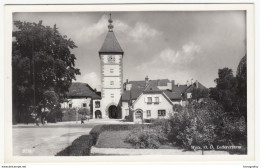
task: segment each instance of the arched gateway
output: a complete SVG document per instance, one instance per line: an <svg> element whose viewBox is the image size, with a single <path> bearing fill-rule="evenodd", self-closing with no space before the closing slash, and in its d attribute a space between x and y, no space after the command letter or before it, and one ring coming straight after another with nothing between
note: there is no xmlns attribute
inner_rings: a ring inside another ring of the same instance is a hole
<svg viewBox="0 0 260 168"><path fill-rule="evenodd" d="M114 105L112 105L108 108L109 118L116 119L120 117L118 108Z"/></svg>

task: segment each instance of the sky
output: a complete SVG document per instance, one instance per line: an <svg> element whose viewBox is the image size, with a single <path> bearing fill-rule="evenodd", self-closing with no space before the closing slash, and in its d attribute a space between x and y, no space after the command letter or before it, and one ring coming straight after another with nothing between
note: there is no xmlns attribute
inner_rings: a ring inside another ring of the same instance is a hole
<svg viewBox="0 0 260 168"><path fill-rule="evenodd" d="M111 12L114 26L114 32L124 52L123 61L123 74L124 82L127 78L129 81L138 80L143 80L148 75L149 79L164 79L175 80L175 83L184 84L188 81L197 80L207 87L215 87L214 81L218 76L218 69L226 67L233 69L234 74L241 58L246 54L246 11L171 11L169 12ZM108 23L109 13L105 12L80 12L50 13L47 12L43 13L14 13L13 20L36 22L43 21L43 25L53 26L55 23L62 35L66 35L74 41L78 48L71 50L76 56L76 67L80 69L81 75L76 77L78 82L84 82L99 90L101 81L100 76L100 61L98 52L102 45L108 30Z"/></svg>

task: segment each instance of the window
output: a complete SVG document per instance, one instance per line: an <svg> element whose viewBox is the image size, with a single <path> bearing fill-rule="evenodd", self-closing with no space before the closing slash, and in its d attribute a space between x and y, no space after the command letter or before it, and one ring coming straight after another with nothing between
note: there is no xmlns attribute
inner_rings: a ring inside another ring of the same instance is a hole
<svg viewBox="0 0 260 168"><path fill-rule="evenodd" d="M86 108L86 103L83 103L82 106L84 108Z"/></svg>
<svg viewBox="0 0 260 168"><path fill-rule="evenodd" d="M151 104L152 102L152 97L147 97L147 103Z"/></svg>
<svg viewBox="0 0 260 168"><path fill-rule="evenodd" d="M72 104L70 102L69 107L70 108L72 108Z"/></svg>
<svg viewBox="0 0 260 168"><path fill-rule="evenodd" d="M114 85L114 81L110 81L110 85Z"/></svg>
<svg viewBox="0 0 260 168"><path fill-rule="evenodd" d="M159 104L159 97L155 97L155 101L154 102L155 104Z"/></svg>
<svg viewBox="0 0 260 168"><path fill-rule="evenodd" d="M95 108L100 108L100 101L96 101L95 104Z"/></svg>
<svg viewBox="0 0 260 168"><path fill-rule="evenodd" d="M114 94L112 92L111 94L111 98L114 98Z"/></svg>
<svg viewBox="0 0 260 168"><path fill-rule="evenodd" d="M147 117L151 117L151 110L147 110L146 113L147 111Z"/></svg>
<svg viewBox="0 0 260 168"><path fill-rule="evenodd" d="M164 110L158 110L158 116L165 116L166 115L166 111Z"/></svg>
<svg viewBox="0 0 260 168"><path fill-rule="evenodd" d="M110 73L114 73L114 69L110 69Z"/></svg>

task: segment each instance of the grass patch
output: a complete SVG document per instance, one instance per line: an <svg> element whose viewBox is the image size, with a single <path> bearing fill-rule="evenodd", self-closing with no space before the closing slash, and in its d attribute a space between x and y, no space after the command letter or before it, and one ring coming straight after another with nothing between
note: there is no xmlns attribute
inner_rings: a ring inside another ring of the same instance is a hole
<svg viewBox="0 0 260 168"><path fill-rule="evenodd" d="M57 153L55 156L89 156L90 154L91 148L93 144L93 139L91 135L85 135L81 136L73 141L72 145L69 146L63 150Z"/></svg>
<svg viewBox="0 0 260 168"><path fill-rule="evenodd" d="M133 129L141 126L140 124L134 124L136 125L130 124L115 124L111 125L98 125L93 128L90 132L90 136L91 134L93 138L93 142L94 146L96 144L100 134L105 131L126 131L131 130ZM144 127L148 126L146 125L141 125Z"/></svg>
<svg viewBox="0 0 260 168"><path fill-rule="evenodd" d="M130 131L131 130L127 130L125 131L105 131L100 134L97 142L96 147L103 148L133 148L133 146L125 141L126 137L129 135Z"/></svg>

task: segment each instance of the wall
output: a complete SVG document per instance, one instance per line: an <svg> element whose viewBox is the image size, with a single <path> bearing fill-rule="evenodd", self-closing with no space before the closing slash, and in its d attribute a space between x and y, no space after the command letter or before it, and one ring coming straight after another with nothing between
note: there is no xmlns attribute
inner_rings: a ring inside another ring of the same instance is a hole
<svg viewBox="0 0 260 168"><path fill-rule="evenodd" d="M114 55L110 54L111 55L106 54L102 54L101 56L100 54L101 68L101 98L102 96L101 107L102 117L107 119L108 115L108 107L112 105L118 106L123 90L123 70L122 55L117 55L119 54ZM110 62L108 61L108 57L112 55L113 56L115 60L114 62ZM111 85L111 81L113 81L114 85ZM110 70L113 69L113 71Z"/></svg>
<svg viewBox="0 0 260 168"><path fill-rule="evenodd" d="M91 98L70 98L66 100L68 100L68 102L65 102L61 103L61 108L69 108L69 104L72 104L72 108L78 108L76 109L80 108L83 108L83 105L81 104L86 103L86 107L89 111L90 109Z"/></svg>
<svg viewBox="0 0 260 168"><path fill-rule="evenodd" d="M125 119L125 116L129 116L130 113L129 108L128 102L122 102L122 108L121 106L122 110L121 108L122 112L122 119Z"/></svg>
<svg viewBox="0 0 260 168"><path fill-rule="evenodd" d="M101 112L101 100L99 99L93 99L93 118L95 118L95 111L100 110ZM95 104L98 100L100 103L100 107L96 107Z"/></svg>
<svg viewBox="0 0 260 168"><path fill-rule="evenodd" d="M158 110L166 110L166 116L164 117L159 117L162 118L168 118L173 112L173 105L167 100L163 94L159 93L157 94L144 94L140 95L138 99L137 99L133 105L133 109L136 113L136 110L141 109L143 112L143 119L155 119L159 118L158 114ZM147 97L152 97L153 101L153 103L149 104L147 102ZM154 99L155 97L159 97L159 103L157 104L154 103ZM146 110L151 110L151 116L149 117L148 118ZM134 120L135 122L135 118L134 116Z"/></svg>

